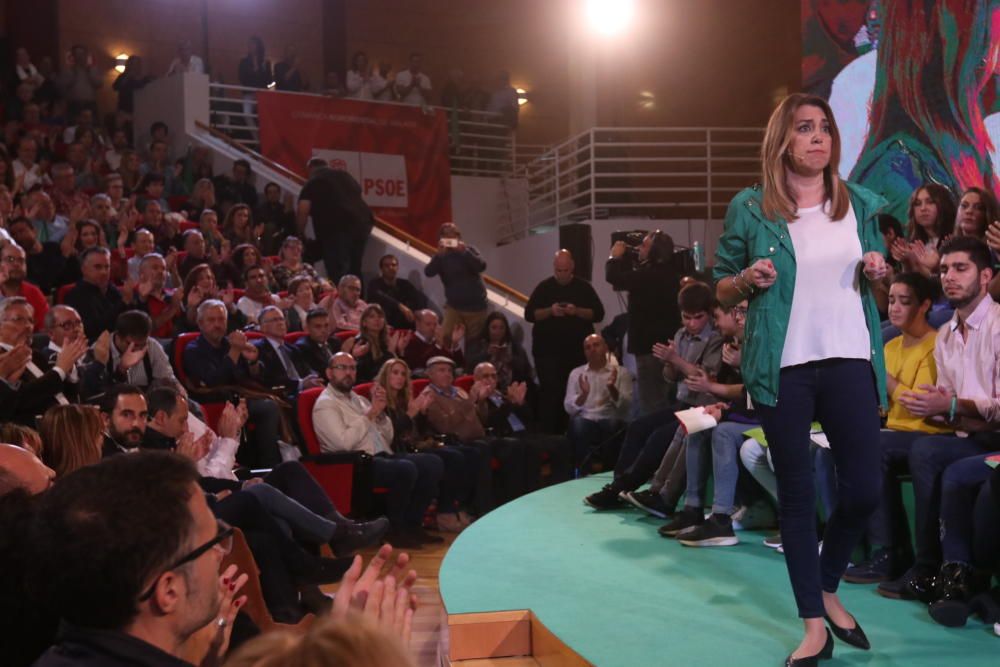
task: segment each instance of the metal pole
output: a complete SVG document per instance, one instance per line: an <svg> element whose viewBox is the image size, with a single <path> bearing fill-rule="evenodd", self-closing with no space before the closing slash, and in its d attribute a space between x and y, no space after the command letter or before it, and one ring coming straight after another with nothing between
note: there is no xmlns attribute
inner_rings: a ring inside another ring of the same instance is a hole
<svg viewBox="0 0 1000 667"><path fill-rule="evenodd" d="M595 161L595 134L593 126L589 131L590 150L589 151L590 187L590 215L589 217L591 221L595 219L596 199L596 177L595 173L597 165Z"/></svg>

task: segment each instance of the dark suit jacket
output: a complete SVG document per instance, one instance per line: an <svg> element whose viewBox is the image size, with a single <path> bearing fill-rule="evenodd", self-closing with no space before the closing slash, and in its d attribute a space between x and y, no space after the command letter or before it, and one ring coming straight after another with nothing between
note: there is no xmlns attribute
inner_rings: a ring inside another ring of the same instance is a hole
<svg viewBox="0 0 1000 667"><path fill-rule="evenodd" d="M259 384L266 390L283 386L285 396L292 397L298 394L299 386L298 381L291 378L286 370L278 353L267 339L258 339L253 341L254 346L259 350L259 363L250 367L250 379ZM282 342L283 347L294 364L295 354L292 347Z"/></svg>
<svg viewBox="0 0 1000 667"><path fill-rule="evenodd" d="M328 340L326 344L322 346L305 336L292 346L293 360L300 375L304 376L310 373L315 373L324 378L326 369L332 356L338 352L340 348L338 339L334 338Z"/></svg>
<svg viewBox="0 0 1000 667"><path fill-rule="evenodd" d="M32 363L42 371L41 376L35 377L26 369L21 377L20 384L15 393L16 401L11 417L13 421L27 426L36 427L36 416L42 415L47 409L57 404L56 395L62 391L71 402L78 393L76 385L62 379L50 363L47 351L32 350Z"/></svg>
<svg viewBox="0 0 1000 667"><path fill-rule="evenodd" d="M245 383L248 377L248 368L245 360L241 358L235 364L228 355L230 347L228 340L223 339L219 348L214 348L203 336L199 336L185 346L183 357L183 366L190 385L196 388L211 388L226 385L239 385ZM208 400L226 400L230 397L221 395L217 397L209 397Z"/></svg>

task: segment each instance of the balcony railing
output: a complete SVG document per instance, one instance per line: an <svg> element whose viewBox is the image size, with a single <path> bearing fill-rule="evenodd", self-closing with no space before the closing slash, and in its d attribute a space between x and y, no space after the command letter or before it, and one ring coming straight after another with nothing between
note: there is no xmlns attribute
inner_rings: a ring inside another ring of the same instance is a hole
<svg viewBox="0 0 1000 667"><path fill-rule="evenodd" d="M764 130L757 128L593 128L563 142L518 169L514 175L527 181L527 196L510 203L510 225L501 231L499 242L509 242L538 230L580 220L614 217L634 217L656 219L695 219L708 220L721 218L732 196L758 178L759 150Z"/></svg>
<svg viewBox="0 0 1000 667"><path fill-rule="evenodd" d="M538 155L545 148L538 145L519 147L516 142L516 133L501 121L501 114L484 111L428 106L427 110L443 110L449 121L449 152L452 174L474 176L506 176L511 174L517 166ZM211 83L209 93L210 125L240 144L259 152L259 139L256 95L260 89L231 85ZM371 101L378 104L403 104L398 102ZM313 93L292 93L320 97Z"/></svg>

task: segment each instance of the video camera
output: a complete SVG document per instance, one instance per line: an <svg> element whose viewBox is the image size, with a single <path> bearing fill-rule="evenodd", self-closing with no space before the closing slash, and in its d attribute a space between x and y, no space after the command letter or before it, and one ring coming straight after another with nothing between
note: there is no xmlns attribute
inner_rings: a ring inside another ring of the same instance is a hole
<svg viewBox="0 0 1000 667"><path fill-rule="evenodd" d="M638 264L639 248L646 237L650 232L646 230L619 230L611 233L611 245L621 240L626 246L625 257L631 260L634 264ZM696 273L695 261L692 249L687 247L673 245L673 253L668 263L679 276L690 275ZM660 234L667 239L671 239L664 231Z"/></svg>

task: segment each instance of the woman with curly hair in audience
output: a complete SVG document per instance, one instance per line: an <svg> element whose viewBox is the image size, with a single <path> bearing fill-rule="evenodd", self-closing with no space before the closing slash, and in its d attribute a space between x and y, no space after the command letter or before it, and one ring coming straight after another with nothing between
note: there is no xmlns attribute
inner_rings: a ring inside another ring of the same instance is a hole
<svg viewBox="0 0 1000 667"><path fill-rule="evenodd" d="M509 323L502 313L495 311L488 315L482 334L470 343L466 355L467 369L472 369L478 364L485 361L492 363L498 374L498 388L502 393L513 382L524 382L533 387L533 374L531 364L523 347L513 339Z"/></svg>
<svg viewBox="0 0 1000 667"><path fill-rule="evenodd" d="M955 236L973 236L985 241L987 229L991 223L1000 220L1000 206L992 192L981 187L970 187L963 192L958 204L955 225Z"/></svg>
<svg viewBox="0 0 1000 667"><path fill-rule="evenodd" d="M221 282L228 282L234 287L241 289L247 288L243 277L248 268L260 266L266 273L269 290L274 293L276 285L271 273L270 264L263 259L258 248L254 245L245 243L237 246L232 251L229 262L225 263L221 270L226 278Z"/></svg>
<svg viewBox="0 0 1000 667"><path fill-rule="evenodd" d="M104 437L104 425L98 408L93 406L69 404L52 406L43 416L39 424L39 433L42 445L40 455L42 461L56 472L57 478L61 478L83 466L95 464L101 460Z"/></svg>
<svg viewBox="0 0 1000 667"><path fill-rule="evenodd" d="M117 173L121 178L125 191L126 196L134 193L139 194L137 189L142 179L142 175L140 171L140 161L138 153L132 149L124 149L121 154L121 161Z"/></svg>
<svg viewBox="0 0 1000 667"><path fill-rule="evenodd" d="M235 204L226 213L222 226L222 234L234 246L245 244L257 245L261 230L254 227L252 219L252 213L250 207L245 204Z"/></svg>
<svg viewBox="0 0 1000 667"><path fill-rule="evenodd" d="M183 286L185 305L185 317L183 322L178 322L179 326L188 331L197 331L197 308L204 301L208 299L218 299L225 304L228 312L230 329L241 328L246 325L247 319L235 306L235 295L231 289L220 290L212 267L206 263L191 268L184 281Z"/></svg>
<svg viewBox="0 0 1000 667"><path fill-rule="evenodd" d="M400 344L404 333L398 330L389 334L383 309L377 304L370 304L363 311L360 322L360 330L355 337L344 342L343 351L351 353L357 363L357 383L371 382L378 371L387 360L401 356Z"/></svg>
<svg viewBox="0 0 1000 667"><path fill-rule="evenodd" d="M325 292L334 288L328 279L322 278L311 264L303 261L303 242L295 236L289 236L283 241L278 254L280 261L273 269L273 274L278 290L288 290L292 279L301 275L305 275L311 279L315 288Z"/></svg>

